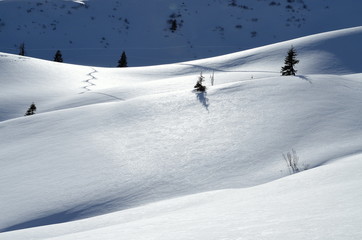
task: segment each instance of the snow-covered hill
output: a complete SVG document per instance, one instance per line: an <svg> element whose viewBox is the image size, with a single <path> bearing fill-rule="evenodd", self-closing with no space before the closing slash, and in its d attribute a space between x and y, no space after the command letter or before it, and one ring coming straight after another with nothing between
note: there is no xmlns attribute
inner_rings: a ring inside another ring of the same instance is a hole
<svg viewBox="0 0 362 240"><path fill-rule="evenodd" d="M258 239L265 240L294 239L298 240L309 239L360 239L362 235L361 226L361 203L362 198L361 183L361 155L356 155L321 167L252 188L223 190L197 194L181 198L172 199L106 215L74 222L4 233L0 234L3 239L15 240L32 239L81 240L114 239L124 238L129 239L174 239L178 240L191 239L195 240L200 239L242 239L251 240Z"/></svg>
<svg viewBox="0 0 362 240"><path fill-rule="evenodd" d="M354 0L242 0L159 0L155 1L133 0L100 0L78 1L48 0L2 0L0 4L0 51L17 54L19 46L24 43L27 56L52 60L56 51L61 50L65 62L87 65L115 67L123 50L127 52L129 66L153 65L197 59L225 54L322 32L362 25L361 9L362 2Z"/></svg>
<svg viewBox="0 0 362 240"><path fill-rule="evenodd" d="M1 111L0 136L0 239L116 239L120 237L136 239L360 239L362 235L360 228L362 191L361 167L362 125L361 119L362 83L361 50L362 26L338 31L324 33L213 58L166 65L117 69L63 64L3 53L0 57ZM287 51L292 45L297 49L300 62L297 66L298 75L294 77L281 77L279 72ZM293 149L297 151L301 167L308 166L309 170L290 176L282 155ZM192 92L193 87L201 70L207 81L207 93ZM33 101L37 107L37 114L27 117L22 116ZM215 85L211 86L208 76L215 72Z"/></svg>
<svg viewBox="0 0 362 240"><path fill-rule="evenodd" d="M33 101L40 105L38 112L45 112L103 102L124 100L148 94L164 93L166 92L188 90L194 85L196 77L202 71L208 76L212 71L216 72L216 84L237 81L254 79L272 76L279 76L280 69L283 64L286 53L293 44L297 49L300 60L298 67L300 74L341 74L361 72L361 63L362 50L359 46L362 39L360 32L361 27L330 32L284 42L254 49L218 57L188 62L148 67L141 67L121 69L113 68L102 68L62 64L3 53L0 59L0 76L3 94L0 95L0 121L21 116L25 113L27 106Z"/></svg>

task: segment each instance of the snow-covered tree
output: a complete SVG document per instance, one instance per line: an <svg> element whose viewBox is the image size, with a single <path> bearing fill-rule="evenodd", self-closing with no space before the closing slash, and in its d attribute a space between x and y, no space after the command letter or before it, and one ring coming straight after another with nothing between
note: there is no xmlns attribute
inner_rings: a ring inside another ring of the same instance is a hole
<svg viewBox="0 0 362 240"><path fill-rule="evenodd" d="M284 63L285 65L281 68L281 72L282 76L286 76L293 75L293 77L296 73L298 71L294 69L294 65L300 62L296 58L297 54L296 51L293 46L292 46L288 52L287 57L286 55Z"/></svg>

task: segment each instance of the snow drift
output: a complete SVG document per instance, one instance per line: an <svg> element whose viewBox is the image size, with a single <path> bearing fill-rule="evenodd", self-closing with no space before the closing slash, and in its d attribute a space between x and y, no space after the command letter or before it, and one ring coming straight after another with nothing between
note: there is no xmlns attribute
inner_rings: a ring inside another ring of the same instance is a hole
<svg viewBox="0 0 362 240"><path fill-rule="evenodd" d="M1 237L5 239L49 239L98 239L105 236L115 240L121 236L137 239L155 238L160 239L239 239L284 239L304 239L312 236L319 240L331 235L336 239L358 239L361 235L358 225L361 219L359 203L361 199L360 157L362 141L360 106L362 95L360 43L362 36L362 27L315 35L219 57L175 64L122 69L113 69L62 64L6 54L0 56L0 77L3 87L1 96L0 155ZM297 49L299 56L298 75L294 77L280 77L279 71L286 53L292 44ZM310 170L290 176L281 155L296 148L301 164L309 165ZM212 86L207 82L207 93L192 92L192 88L201 70L206 77L214 71L216 84ZM31 102L35 102L39 110L35 116L22 117Z"/></svg>

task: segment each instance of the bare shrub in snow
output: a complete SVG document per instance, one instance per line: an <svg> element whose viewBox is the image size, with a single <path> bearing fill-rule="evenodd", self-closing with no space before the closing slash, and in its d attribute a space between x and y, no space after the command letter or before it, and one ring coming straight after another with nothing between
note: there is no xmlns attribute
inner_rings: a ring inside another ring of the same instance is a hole
<svg viewBox="0 0 362 240"><path fill-rule="evenodd" d="M293 149L292 148L292 152L288 152L287 154L282 154L284 159L286 162L288 169L291 174L296 173L300 171L298 166L299 158L297 155L295 150Z"/></svg>
<svg viewBox="0 0 362 240"><path fill-rule="evenodd" d="M294 149L292 149L292 151L285 154L283 153L282 155L286 163L290 174L298 173L298 172L309 169L309 164L300 164L299 159L299 157Z"/></svg>

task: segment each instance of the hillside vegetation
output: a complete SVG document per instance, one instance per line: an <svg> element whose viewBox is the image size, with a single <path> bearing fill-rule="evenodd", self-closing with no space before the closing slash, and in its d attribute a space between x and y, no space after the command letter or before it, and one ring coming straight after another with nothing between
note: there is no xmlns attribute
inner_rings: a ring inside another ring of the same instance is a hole
<svg viewBox="0 0 362 240"><path fill-rule="evenodd" d="M112 0L102 1L98 0L78 1L50 0L2 0L0 4L0 52L18 54L20 45L24 43L26 55L43 59L52 60L57 50L61 50L65 62L85 65L115 67L124 50L127 54L130 66L139 66L181 62L226 54L313 34L362 25L361 11L362 2L354 0L242 0L159 0L155 1L133 0Z"/></svg>

